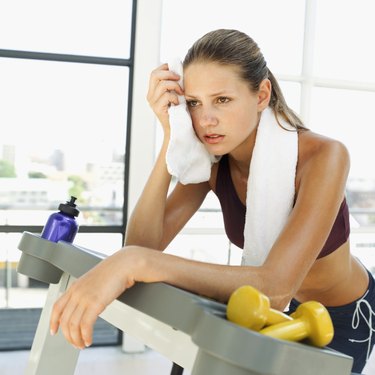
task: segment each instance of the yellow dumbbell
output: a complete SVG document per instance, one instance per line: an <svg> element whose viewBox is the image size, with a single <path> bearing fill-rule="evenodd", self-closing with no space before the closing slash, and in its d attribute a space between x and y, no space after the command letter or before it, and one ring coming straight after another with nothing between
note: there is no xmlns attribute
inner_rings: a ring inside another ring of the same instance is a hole
<svg viewBox="0 0 375 375"><path fill-rule="evenodd" d="M334 331L331 318L326 308L318 302L314 301L311 301L300 304L294 313L292 321L284 322L262 329L259 333L275 338L293 341L300 341L306 338L312 344L316 346L321 347L328 345L331 341L334 335Z"/></svg>
<svg viewBox="0 0 375 375"><path fill-rule="evenodd" d="M247 328L258 331L267 325L271 325L292 320L292 318L281 312L270 308L270 303L269 298L255 288L249 285L244 285L235 290L230 297L227 306L227 319L230 321Z"/></svg>

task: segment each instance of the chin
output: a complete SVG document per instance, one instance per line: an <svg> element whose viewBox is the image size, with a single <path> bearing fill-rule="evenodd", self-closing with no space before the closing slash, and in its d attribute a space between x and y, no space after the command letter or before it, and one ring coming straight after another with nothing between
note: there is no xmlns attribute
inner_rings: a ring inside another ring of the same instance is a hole
<svg viewBox="0 0 375 375"><path fill-rule="evenodd" d="M218 149L219 148L214 149L213 147L209 147L205 146L205 148L209 154L216 157L220 157L228 153L229 152L228 150Z"/></svg>

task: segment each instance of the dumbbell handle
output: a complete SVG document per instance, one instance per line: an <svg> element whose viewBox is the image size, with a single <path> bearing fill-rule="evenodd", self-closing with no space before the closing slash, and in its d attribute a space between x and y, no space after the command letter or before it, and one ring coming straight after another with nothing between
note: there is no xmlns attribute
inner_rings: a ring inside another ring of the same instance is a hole
<svg viewBox="0 0 375 375"><path fill-rule="evenodd" d="M287 322L293 320L292 317L289 316L282 312L271 308L272 309L269 309L267 313L267 317L266 326L270 326L276 324L282 323L283 322Z"/></svg>
<svg viewBox="0 0 375 375"><path fill-rule="evenodd" d="M331 318L328 311L323 305L316 301L310 301L300 304L293 316L293 320L291 321L275 324L258 331L262 334L275 338L293 341L300 341L306 338L314 345L319 347L323 347L329 344L333 338L334 333L334 329Z"/></svg>
<svg viewBox="0 0 375 375"><path fill-rule="evenodd" d="M293 341L301 341L307 337L306 323L299 319L295 319L293 322L293 330L288 322L277 323L277 326L269 326L259 331L259 333L278 339Z"/></svg>

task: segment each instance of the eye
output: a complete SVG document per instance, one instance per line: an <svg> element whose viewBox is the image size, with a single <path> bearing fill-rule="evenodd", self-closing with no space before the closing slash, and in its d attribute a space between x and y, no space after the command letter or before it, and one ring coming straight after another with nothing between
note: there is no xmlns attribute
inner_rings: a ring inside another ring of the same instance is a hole
<svg viewBox="0 0 375 375"><path fill-rule="evenodd" d="M198 105L198 101L196 100L187 100L187 106L191 108L197 107Z"/></svg>
<svg viewBox="0 0 375 375"><path fill-rule="evenodd" d="M231 100L227 97L223 97L225 96L221 97L220 97L217 99L218 103L222 104L227 103Z"/></svg>

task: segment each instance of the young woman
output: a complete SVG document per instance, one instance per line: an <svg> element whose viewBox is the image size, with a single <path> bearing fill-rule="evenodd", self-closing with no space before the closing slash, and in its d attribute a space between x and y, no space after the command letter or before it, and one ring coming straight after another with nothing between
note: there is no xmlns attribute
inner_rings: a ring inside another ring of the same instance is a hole
<svg viewBox="0 0 375 375"><path fill-rule="evenodd" d="M179 76L169 70L166 63L152 72L147 99L163 127L164 141L152 172L128 224L125 247L105 260L74 283L71 287L55 304L51 318L51 332L55 333L60 326L68 341L77 347L82 348L91 344L93 324L105 307L136 282L165 282L225 302L234 290L245 284L253 285L267 295L275 309L284 310L289 303L292 312L301 301L316 300L327 306L334 323L335 335L331 347L354 357L353 371L361 372L373 346L372 329L369 324L375 300L374 280L364 266L350 254L348 209L345 199L345 186L349 168L349 156L345 147L337 141L314 133L304 127L299 118L288 108L278 85L255 42L247 35L235 30L216 30L205 35L192 46L184 60L184 91L178 84ZM222 204L227 236L237 245L242 247L248 174L258 126L262 113L267 107L271 108L277 118L282 118L293 126L298 134L298 159L295 181L295 201L287 222L262 266L231 266L203 263L166 254L162 252L198 209L211 189L217 194ZM167 194L171 179L166 166L166 152L170 137L168 109L171 104L178 104L178 95L184 95L187 101L195 132L210 154L221 156L220 162L213 164L210 180L204 183L183 185L178 182L171 195ZM234 227L230 225L229 215L241 224Z"/></svg>

